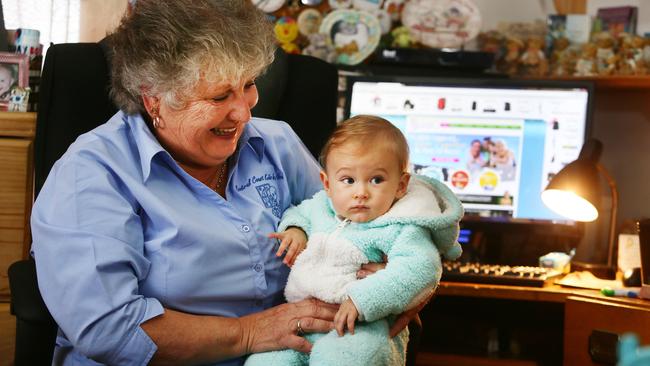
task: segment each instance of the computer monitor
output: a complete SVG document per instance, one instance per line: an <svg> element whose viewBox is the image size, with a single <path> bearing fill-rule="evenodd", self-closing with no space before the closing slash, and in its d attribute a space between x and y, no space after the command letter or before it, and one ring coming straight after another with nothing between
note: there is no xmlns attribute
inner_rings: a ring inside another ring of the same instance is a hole
<svg viewBox="0 0 650 366"><path fill-rule="evenodd" d="M396 125L405 135L410 147L410 168L412 172L433 177L443 181L462 200L466 213L465 219L510 222L526 222L576 224L550 211L541 201L540 194L553 176L563 167L578 157L590 124L593 87L590 82L516 80L483 78L455 80L392 76L350 77L347 82L346 116L369 114L381 116Z"/></svg>

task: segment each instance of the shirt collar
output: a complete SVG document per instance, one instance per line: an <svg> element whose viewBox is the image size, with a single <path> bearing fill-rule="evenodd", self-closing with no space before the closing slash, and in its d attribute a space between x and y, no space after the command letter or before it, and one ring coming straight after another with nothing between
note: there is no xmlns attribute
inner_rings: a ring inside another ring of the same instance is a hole
<svg viewBox="0 0 650 366"><path fill-rule="evenodd" d="M242 134L240 138L240 146L249 145L255 153L259 161L261 161L263 157L264 153L264 146L265 148L264 140L257 129L249 122L246 125Z"/></svg>
<svg viewBox="0 0 650 366"><path fill-rule="evenodd" d="M146 181L150 174L152 161L157 154L164 152L171 160L171 157L160 144L140 114L130 115L123 114L123 118L133 133L136 145L139 152L140 162L144 180ZM263 159L265 145L263 138L257 129L249 123L247 123L240 139L240 146L250 146L255 153L259 161Z"/></svg>
<svg viewBox="0 0 650 366"><path fill-rule="evenodd" d="M129 127L133 134L134 140L139 153L140 163L143 175L144 181L148 180L151 170L151 163L154 157L160 153L167 152L160 144L140 114L129 115L123 114L123 118L125 122Z"/></svg>

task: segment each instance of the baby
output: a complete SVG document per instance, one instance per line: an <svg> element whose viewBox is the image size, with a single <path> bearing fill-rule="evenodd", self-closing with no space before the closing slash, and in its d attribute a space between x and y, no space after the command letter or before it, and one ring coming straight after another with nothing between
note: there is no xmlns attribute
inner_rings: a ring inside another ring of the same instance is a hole
<svg viewBox="0 0 650 366"><path fill-rule="evenodd" d="M306 334L306 339L314 344L310 355L288 350L255 354L248 358L246 365L404 365L409 331L405 330L391 340L388 335L390 326L396 315L423 302L436 287L441 277L441 254L448 259L456 259L462 252L457 242L458 224L463 212L460 202L443 183L424 177L411 177L407 171L408 159L408 145L402 133L389 122L379 117L360 115L339 124L321 153L323 191L285 212L278 232L271 235L281 240L278 256L287 251L284 261L292 267L285 290L287 301L294 302L313 297L331 303L341 304L334 320L335 330L325 334ZM388 260L385 268L363 279L356 279L356 273L362 264L382 261L385 254Z"/></svg>
<svg viewBox="0 0 650 366"><path fill-rule="evenodd" d="M16 81L16 77L14 76L14 72L10 65L3 64L0 63L0 101L9 101L10 93Z"/></svg>

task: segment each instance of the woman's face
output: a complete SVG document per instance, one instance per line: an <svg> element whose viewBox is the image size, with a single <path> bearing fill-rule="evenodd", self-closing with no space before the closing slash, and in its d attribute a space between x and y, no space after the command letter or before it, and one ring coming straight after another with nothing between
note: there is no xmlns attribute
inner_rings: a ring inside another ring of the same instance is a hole
<svg viewBox="0 0 650 366"><path fill-rule="evenodd" d="M233 154L246 123L251 119L251 110L256 104L259 97L253 78L232 84L225 82L216 82L201 81L195 91L195 96L188 101L186 107L180 110L174 110L161 101L159 112L163 127L154 129L160 142L172 155L174 159L183 164L199 168L210 168L215 167L222 163Z"/></svg>

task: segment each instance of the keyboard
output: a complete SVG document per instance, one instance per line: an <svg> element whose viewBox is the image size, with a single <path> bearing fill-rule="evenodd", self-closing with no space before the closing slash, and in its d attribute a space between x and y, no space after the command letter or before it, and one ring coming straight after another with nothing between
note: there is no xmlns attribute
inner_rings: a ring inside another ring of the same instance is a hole
<svg viewBox="0 0 650 366"><path fill-rule="evenodd" d="M542 287L551 284L563 274L562 272L549 268L529 266L513 266L493 264L450 262L444 261L443 266L442 281L457 282L465 282L489 284L506 285L533 287Z"/></svg>

